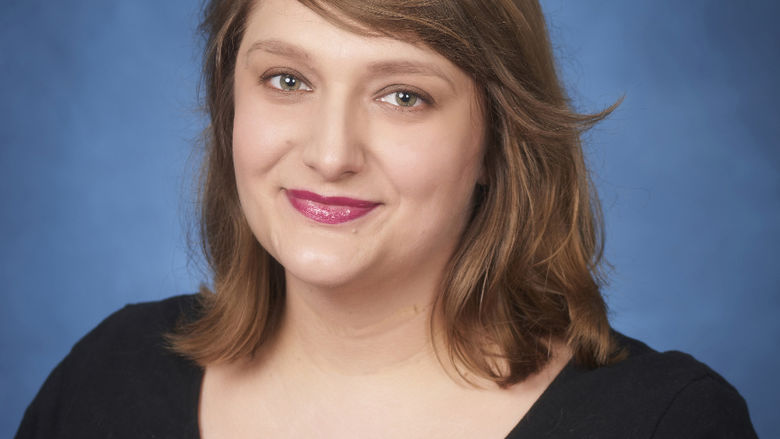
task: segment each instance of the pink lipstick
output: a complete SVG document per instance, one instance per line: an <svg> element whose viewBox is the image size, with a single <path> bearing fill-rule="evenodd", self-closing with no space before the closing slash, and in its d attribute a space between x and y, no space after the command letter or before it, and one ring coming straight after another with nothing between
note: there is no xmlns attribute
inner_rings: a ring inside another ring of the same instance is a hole
<svg viewBox="0 0 780 439"><path fill-rule="evenodd" d="M377 203L345 197L326 197L308 191L298 190L287 190L286 195L292 206L306 217L318 222L328 224L338 224L350 221L358 218L364 216L381 203Z"/></svg>

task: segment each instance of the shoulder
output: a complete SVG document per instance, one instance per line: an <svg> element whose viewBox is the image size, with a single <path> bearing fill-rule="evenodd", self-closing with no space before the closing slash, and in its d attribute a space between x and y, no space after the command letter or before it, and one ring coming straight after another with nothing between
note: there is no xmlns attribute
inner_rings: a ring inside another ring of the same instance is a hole
<svg viewBox="0 0 780 439"><path fill-rule="evenodd" d="M163 366L174 367L187 364L184 360L168 349L166 334L172 332L180 321L195 316L198 308L197 296L185 295L154 302L139 303L127 305L107 318L75 344L69 355L62 361L65 365L111 377L135 375L152 368L158 369Z"/></svg>
<svg viewBox="0 0 780 439"><path fill-rule="evenodd" d="M198 306L197 295L181 295L159 301L130 304L115 312L105 319L96 327L76 344L72 350L71 355L78 353L83 350L93 351L97 348L107 353L121 353L123 349L142 348L159 348L164 342L163 335L173 330L181 319L186 319L197 314Z"/></svg>
<svg viewBox="0 0 780 439"><path fill-rule="evenodd" d="M703 380L737 393L733 387L711 368L688 354L677 351L658 352L639 341L615 332L618 343L627 352L627 358L615 364L592 370L578 370L571 373L572 384L578 383L591 391L593 386L599 386L611 393L614 399L624 398L629 401L635 401L639 404L655 404L665 407L668 399L673 397L692 383Z"/></svg>
<svg viewBox="0 0 780 439"><path fill-rule="evenodd" d="M198 366L168 349L165 334L170 333L181 319L193 318L198 312L197 296L178 296L166 300L128 305L107 318L79 341L51 374L26 412L17 437L66 437L70 434L83 436L130 437L147 429L167 428L167 419L187 419L192 416L193 406L196 414L201 372Z"/></svg>
<svg viewBox="0 0 780 439"><path fill-rule="evenodd" d="M705 437L728 438L755 437L745 402L733 386L705 364L684 353L676 351L657 352L641 342L616 333L617 340L627 354L627 358L615 364L591 370L581 369L570 363L550 386L525 419L544 437L631 437L638 438Z"/></svg>

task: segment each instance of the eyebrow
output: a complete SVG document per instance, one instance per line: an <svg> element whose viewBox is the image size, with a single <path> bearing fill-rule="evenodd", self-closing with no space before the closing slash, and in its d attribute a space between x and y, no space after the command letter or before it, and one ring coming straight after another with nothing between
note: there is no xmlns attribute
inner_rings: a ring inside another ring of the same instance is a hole
<svg viewBox="0 0 780 439"><path fill-rule="evenodd" d="M436 65L429 63L404 60L384 60L371 63L367 66L367 70L370 74L375 75L412 74L419 74L441 78L454 90L456 89L454 83L449 76L445 73ZM257 51L263 51L272 54L300 60L309 64L312 59L311 55L303 49L295 45L280 40L272 39L256 41L251 45L246 54L247 62L251 53Z"/></svg>
<svg viewBox="0 0 780 439"><path fill-rule="evenodd" d="M260 40L253 43L247 51L246 55L247 59L251 53L259 50L284 57L295 58L308 62L311 58L309 54L304 50L294 45L284 42L285 41L270 39L272 40Z"/></svg>
<svg viewBox="0 0 780 439"><path fill-rule="evenodd" d="M451 79L443 71L433 64L402 60L395 61L381 61L369 64L367 69L371 74L378 75L409 74L419 74L438 77L444 80L455 91L455 86Z"/></svg>

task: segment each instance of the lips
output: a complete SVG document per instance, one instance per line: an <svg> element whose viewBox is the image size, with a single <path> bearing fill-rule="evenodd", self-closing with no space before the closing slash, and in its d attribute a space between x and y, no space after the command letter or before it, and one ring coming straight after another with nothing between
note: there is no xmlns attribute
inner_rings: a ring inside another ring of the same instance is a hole
<svg viewBox="0 0 780 439"><path fill-rule="evenodd" d="M318 194L307 191L299 190L287 190L286 193L288 199L293 207L306 217L320 223L329 224L338 224L348 222L364 216L381 203L379 203L345 197L325 197Z"/></svg>

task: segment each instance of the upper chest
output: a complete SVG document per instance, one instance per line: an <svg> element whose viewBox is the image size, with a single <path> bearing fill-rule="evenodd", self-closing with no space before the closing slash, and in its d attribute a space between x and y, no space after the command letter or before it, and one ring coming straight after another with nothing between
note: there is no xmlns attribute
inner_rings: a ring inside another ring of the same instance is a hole
<svg viewBox="0 0 780 439"><path fill-rule="evenodd" d="M504 438L517 424L546 388L537 382L507 390L495 389L477 389L456 385L448 386L445 381L406 383L400 382L393 386L356 382L351 385L344 383L337 385L304 383L296 383L268 376L263 379L242 383L230 378L224 371L207 368L203 381L199 414L201 437L205 439L228 437L240 439L265 437L284 438L316 437L323 438L366 437L377 438Z"/></svg>

